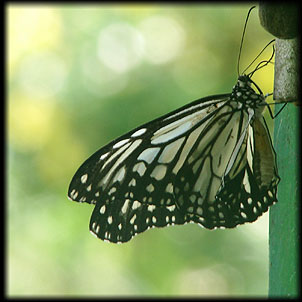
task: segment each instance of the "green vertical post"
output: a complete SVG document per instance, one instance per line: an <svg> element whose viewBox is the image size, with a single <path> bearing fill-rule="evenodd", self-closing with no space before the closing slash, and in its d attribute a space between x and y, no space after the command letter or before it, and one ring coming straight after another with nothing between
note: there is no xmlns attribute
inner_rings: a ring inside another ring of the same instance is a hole
<svg viewBox="0 0 302 302"><path fill-rule="evenodd" d="M298 215L299 211L298 202L298 191L300 187L298 182L298 171L300 163L300 156L298 150L298 107L292 103L287 105L280 115L275 119L274 139L278 168L281 181L278 187L278 203L270 210L269 252L269 297L296 297L298 294L298 271L299 267L298 262ZM298 72L297 67L298 54L297 39L276 39L276 46L275 70L274 93L274 98L278 100L289 101L297 101Z"/></svg>
<svg viewBox="0 0 302 302"><path fill-rule="evenodd" d="M288 104L281 114L276 119L274 133L275 148L277 155L278 170L281 180L278 186L278 203L271 207L270 211L269 224L269 297L296 297L298 294L298 278L299 274L298 255L298 215L299 211L298 200L299 191L298 178L298 172L300 161L300 156L298 152L298 110L296 106L292 104Z"/></svg>
<svg viewBox="0 0 302 302"><path fill-rule="evenodd" d="M298 230L298 216L299 212L298 197L300 186L298 178L298 170L300 167L300 155L298 149L298 107L292 103L287 105L280 115L275 119L274 138L274 144L277 157L277 162L278 170L281 180L278 186L278 203L270 208L269 228L269 297L273 298L277 297L282 298L294 298L299 295L298 274L299 276L298 249L299 235ZM259 17L261 25L270 33L277 38L276 43L274 86L274 99L283 102L293 101L298 102L298 61L299 55L297 35L298 35L298 7L297 3L274 3L260 2L259 11Z"/></svg>

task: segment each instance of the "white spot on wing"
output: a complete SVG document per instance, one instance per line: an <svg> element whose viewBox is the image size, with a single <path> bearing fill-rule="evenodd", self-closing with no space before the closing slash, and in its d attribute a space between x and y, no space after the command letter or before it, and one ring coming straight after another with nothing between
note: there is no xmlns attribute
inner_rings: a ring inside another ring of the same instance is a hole
<svg viewBox="0 0 302 302"><path fill-rule="evenodd" d="M130 200L128 199L126 199L123 206L122 206L121 210L122 214L125 214L127 211Z"/></svg>
<svg viewBox="0 0 302 302"><path fill-rule="evenodd" d="M165 147L158 160L159 163L168 163L172 161L176 155L179 150L179 149L185 138L183 138L185 137L181 138L172 143L171 143Z"/></svg>
<svg viewBox="0 0 302 302"><path fill-rule="evenodd" d="M76 199L78 195L78 192L76 190L72 190L72 193L71 191L70 195L72 199Z"/></svg>
<svg viewBox="0 0 302 302"><path fill-rule="evenodd" d="M129 183L129 186L136 186L136 181L133 177Z"/></svg>
<svg viewBox="0 0 302 302"><path fill-rule="evenodd" d="M109 152L106 153L100 156L100 160L102 160L106 158L108 156Z"/></svg>
<svg viewBox="0 0 302 302"><path fill-rule="evenodd" d="M150 164L154 159L160 150L161 149L157 147L155 148L149 148L145 150L139 155L137 159L139 160L143 160Z"/></svg>
<svg viewBox="0 0 302 302"><path fill-rule="evenodd" d="M118 171L114 177L113 182L117 181L122 182L122 181L124 177L126 172L125 167L124 165L123 167L121 167L119 171Z"/></svg>
<svg viewBox="0 0 302 302"><path fill-rule="evenodd" d="M130 139L124 139L114 144L112 148L115 149L120 147L127 143L129 140Z"/></svg>
<svg viewBox="0 0 302 302"><path fill-rule="evenodd" d="M160 180L164 178L166 174L167 167L163 165L157 165L154 169L151 174L151 177L155 178L156 180Z"/></svg>
<svg viewBox="0 0 302 302"><path fill-rule="evenodd" d="M153 212L155 210L156 206L154 205L150 205L149 204L148 209L149 212Z"/></svg>
<svg viewBox="0 0 302 302"><path fill-rule="evenodd" d="M249 126L247 145L247 160L250 168L253 173L253 160L254 144L254 140L253 127Z"/></svg>
<svg viewBox="0 0 302 302"><path fill-rule="evenodd" d="M99 225L95 228L95 232L98 233L99 232L100 226Z"/></svg>
<svg viewBox="0 0 302 302"><path fill-rule="evenodd" d="M202 215L203 213L203 211L201 207L198 207L196 212L197 212L198 215Z"/></svg>
<svg viewBox="0 0 302 302"><path fill-rule="evenodd" d="M133 168L133 172L138 172L140 176L143 176L146 170L146 167L144 163L142 162L135 164Z"/></svg>
<svg viewBox="0 0 302 302"><path fill-rule="evenodd" d="M103 214L105 213L106 207L104 204L100 209L100 213Z"/></svg>
<svg viewBox="0 0 302 302"><path fill-rule="evenodd" d="M188 121L184 123L179 125L178 127L164 134L158 135L155 134L159 131L161 131L161 129L156 132L155 133L151 141L152 144L156 144L165 142L170 140L181 135L182 134L192 127L192 125L191 121Z"/></svg>
<svg viewBox="0 0 302 302"><path fill-rule="evenodd" d="M81 181L84 185L85 184L88 178L88 174L85 174L81 176Z"/></svg>
<svg viewBox="0 0 302 302"><path fill-rule="evenodd" d="M138 130L131 135L131 137L136 137L141 135L146 132L147 129L146 128L142 128Z"/></svg>
<svg viewBox="0 0 302 302"><path fill-rule="evenodd" d="M148 192L152 193L154 190L154 186L151 184L149 184L146 188Z"/></svg>
<svg viewBox="0 0 302 302"><path fill-rule="evenodd" d="M171 212L173 212L175 210L176 206L174 205L170 206L167 206L167 209Z"/></svg>
<svg viewBox="0 0 302 302"><path fill-rule="evenodd" d="M251 188L249 183L247 171L246 170L244 176L243 180L243 184L245 189L247 193L251 193Z"/></svg>
<svg viewBox="0 0 302 302"><path fill-rule="evenodd" d="M112 193L116 192L116 189L117 188L113 187L109 190L108 195L114 194Z"/></svg>
<svg viewBox="0 0 302 302"><path fill-rule="evenodd" d="M139 201L135 200L132 205L132 209L134 210L140 207L141 203Z"/></svg>
<svg viewBox="0 0 302 302"><path fill-rule="evenodd" d="M131 223L133 225L136 218L136 214L134 214L130 221L130 225Z"/></svg>
<svg viewBox="0 0 302 302"><path fill-rule="evenodd" d="M173 187L172 183L169 183L166 187L166 191L167 193L171 193L172 195L173 191Z"/></svg>

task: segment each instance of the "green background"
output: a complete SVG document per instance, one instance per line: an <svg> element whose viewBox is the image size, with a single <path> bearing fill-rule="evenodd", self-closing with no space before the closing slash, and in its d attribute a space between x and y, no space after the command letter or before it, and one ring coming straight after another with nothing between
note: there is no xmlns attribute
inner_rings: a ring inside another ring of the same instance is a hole
<svg viewBox="0 0 302 302"><path fill-rule="evenodd" d="M229 230L207 230L193 224L150 230L121 245L102 242L89 233L88 226L93 207L85 204L78 204L67 199L68 185L75 171L86 158L109 141L146 122L201 97L230 92L237 79L237 60L242 32L247 11L253 4L235 5L98 5L66 5L56 6L47 4L38 6L28 5L10 5L6 7L7 71L7 204L6 291L9 296L56 296L60 295L121 296L267 296L268 284L268 214L263 215L257 222ZM257 10L253 10L249 21L239 69L242 71L272 38L259 24ZM255 73L253 79L266 94L273 91L273 65ZM268 59L271 53L270 47L260 58Z"/></svg>

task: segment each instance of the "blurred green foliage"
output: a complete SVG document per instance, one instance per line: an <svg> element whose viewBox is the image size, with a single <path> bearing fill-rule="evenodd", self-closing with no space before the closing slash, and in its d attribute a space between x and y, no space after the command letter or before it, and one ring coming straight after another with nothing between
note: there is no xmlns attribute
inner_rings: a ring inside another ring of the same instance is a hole
<svg viewBox="0 0 302 302"><path fill-rule="evenodd" d="M7 295L12 296L77 296L81 295L94 296L266 296L268 284L267 213L255 223L228 230L206 230L192 224L148 231L123 245L104 243L89 234L88 227L92 206L67 201L68 185L75 171L86 158L106 143L129 130L198 98L210 95L230 92L236 81L237 56L245 18L251 4L179 5L121 5L33 5L11 4L6 7L7 21L7 147ZM272 38L260 27L256 10L249 21L240 64L241 72ZM269 66L255 74L254 80L265 93L272 92L273 66ZM261 58L268 58L272 52L270 48Z"/></svg>

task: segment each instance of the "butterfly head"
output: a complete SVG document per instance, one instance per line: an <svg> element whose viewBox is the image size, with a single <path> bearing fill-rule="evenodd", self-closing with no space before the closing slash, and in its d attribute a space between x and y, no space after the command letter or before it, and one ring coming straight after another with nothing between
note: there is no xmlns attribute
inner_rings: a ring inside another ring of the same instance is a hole
<svg viewBox="0 0 302 302"><path fill-rule="evenodd" d="M251 78L247 75L243 75L239 76L236 84L233 88L231 95L231 99L239 103L241 105L239 106L244 106L250 108L256 108L264 104L265 102L265 98L262 92L255 82L251 80ZM254 85L257 91L251 86Z"/></svg>

